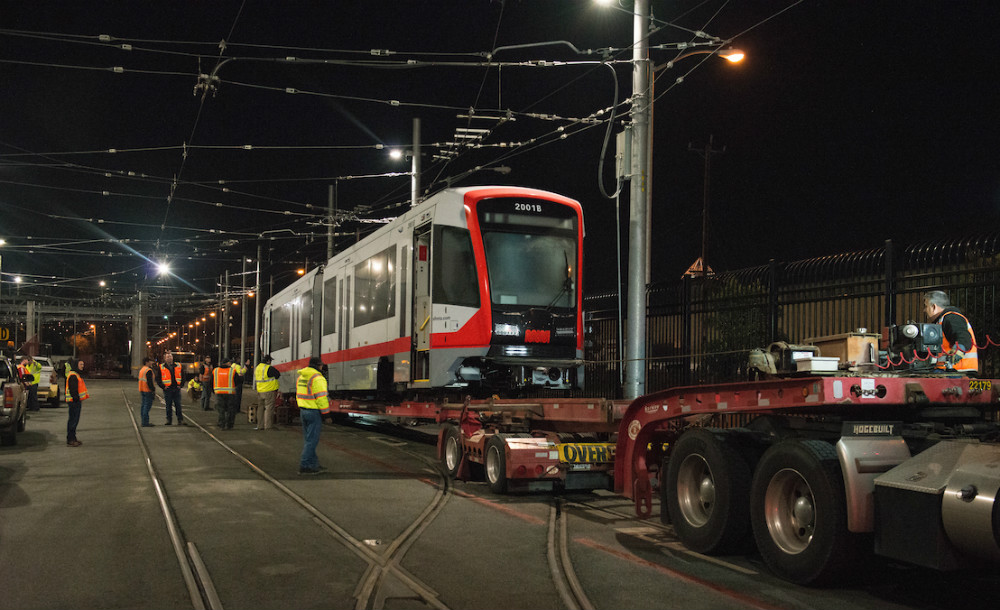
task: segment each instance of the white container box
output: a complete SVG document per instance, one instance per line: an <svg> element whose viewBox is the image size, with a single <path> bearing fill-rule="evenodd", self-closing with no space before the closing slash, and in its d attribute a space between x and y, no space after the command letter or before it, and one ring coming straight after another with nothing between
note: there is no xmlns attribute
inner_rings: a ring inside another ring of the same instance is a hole
<svg viewBox="0 0 1000 610"><path fill-rule="evenodd" d="M804 358L797 360L797 371L802 372L836 372L838 368L839 358L835 357L812 357L810 358Z"/></svg>

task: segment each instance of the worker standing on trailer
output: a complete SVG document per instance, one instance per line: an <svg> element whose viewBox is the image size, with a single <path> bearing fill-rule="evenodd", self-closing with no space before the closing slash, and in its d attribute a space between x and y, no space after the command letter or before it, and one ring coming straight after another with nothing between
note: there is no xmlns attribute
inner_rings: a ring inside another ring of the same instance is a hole
<svg viewBox="0 0 1000 610"><path fill-rule="evenodd" d="M199 368L199 377L203 390L201 401L203 410L207 411L211 409L211 398L213 394L213 370L211 356L206 355L203 362Z"/></svg>
<svg viewBox="0 0 1000 610"><path fill-rule="evenodd" d="M234 369L226 364L231 364L231 357L226 357L213 371L212 385L216 398L216 409L218 416L218 425L220 430L233 429L235 417L234 397L235 399Z"/></svg>
<svg viewBox="0 0 1000 610"><path fill-rule="evenodd" d="M277 429L273 424L274 412L279 382L280 372L270 364L274 358L268 354L263 356L261 361L254 371L254 377L258 399L256 410L257 429L262 430Z"/></svg>
<svg viewBox="0 0 1000 610"><path fill-rule="evenodd" d="M304 444L300 462L299 475L315 475L327 469L319 464L316 449L319 442L322 424L322 415L330 412L327 381L322 371L323 364L320 358L315 356L310 358L308 366L300 370L296 385L296 397L303 429Z"/></svg>
<svg viewBox="0 0 1000 610"><path fill-rule="evenodd" d="M926 292L924 298L924 307L926 316L930 322L939 324L942 328L943 341L942 346L945 356L945 361L939 362L937 366L942 369L946 368L946 364L951 364L951 368L969 375L978 375L979 366L977 349L973 330L969 321L957 308L950 305L950 300L946 292L938 290Z"/></svg>

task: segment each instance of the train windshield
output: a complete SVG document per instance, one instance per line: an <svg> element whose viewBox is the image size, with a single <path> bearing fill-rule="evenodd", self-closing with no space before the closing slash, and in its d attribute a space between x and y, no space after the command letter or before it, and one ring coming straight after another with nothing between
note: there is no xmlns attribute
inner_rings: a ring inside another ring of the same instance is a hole
<svg viewBox="0 0 1000 610"><path fill-rule="evenodd" d="M503 199L483 203L480 207L480 220L491 289L491 299L494 304L539 307L570 308L576 305L577 275L577 217L572 209L552 202L540 201L520 202L516 200Z"/></svg>

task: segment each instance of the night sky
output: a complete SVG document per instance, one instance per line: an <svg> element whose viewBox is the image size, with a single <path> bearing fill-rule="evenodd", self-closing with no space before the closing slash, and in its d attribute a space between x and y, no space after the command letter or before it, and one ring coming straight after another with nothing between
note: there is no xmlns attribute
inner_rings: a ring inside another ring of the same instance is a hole
<svg viewBox="0 0 1000 610"><path fill-rule="evenodd" d="M336 227L341 247L378 226L364 221L400 214L409 196L409 179L407 162L391 161L378 146L411 145L413 118L422 120L423 187L435 190L474 167L510 167L510 173L471 172L455 184L513 184L552 190L583 201L587 228L585 291L592 294L614 290L615 201L602 196L598 178L607 122L579 120L616 104L613 76L597 55L572 51L614 47L611 59L630 60L631 2L604 9L587 0L242 2L28 2L0 0L0 232L5 293L14 274L86 295L103 278L122 295L152 284L172 294L210 294L221 271L240 272L242 259L263 247L266 276L287 284L295 266L315 265L326 253L325 215L329 185L337 183L338 210L355 214ZM745 50L748 59L736 65L705 55L689 57L658 73L654 114L652 281L675 279L700 255L705 160L695 151L711 139L720 153L712 155L708 258L717 271L879 247L887 238L907 243L997 231L1000 226L1000 165L996 152L1000 84L994 68L1000 4L965 1L799 2L653 1L654 45L690 41L699 29ZM465 149L448 164L435 158L458 128L491 128L482 148ZM632 71L623 61L613 65L619 87L616 123L627 117ZM156 280L149 261L170 260L177 277ZM614 134L603 167L606 188L613 190ZM511 45L492 59L536 65L484 67L487 52ZM203 97L198 77L217 67L218 83ZM664 65L677 51L656 49L653 62ZM477 116L509 115L513 120L464 119L472 108ZM545 40L571 43L523 48ZM539 59L574 65L537 66Z"/></svg>

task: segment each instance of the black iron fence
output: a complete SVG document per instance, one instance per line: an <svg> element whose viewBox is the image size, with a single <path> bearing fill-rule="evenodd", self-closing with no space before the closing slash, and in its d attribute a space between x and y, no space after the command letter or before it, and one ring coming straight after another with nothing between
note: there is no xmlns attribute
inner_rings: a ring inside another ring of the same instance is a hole
<svg viewBox="0 0 1000 610"><path fill-rule="evenodd" d="M682 385L745 380L748 350L779 341L804 344L807 339L857 331L862 328L875 334L888 325L924 320L922 294L929 290L944 290L971 321L980 350L980 372L983 377L1000 378L1000 316L994 303L1000 278L1000 234L958 240L923 243L902 248L888 240L882 248L786 263L774 262L763 266L649 286L646 328L646 392ZM599 295L585 298L588 323L586 394L621 398L624 319L620 321L618 295Z"/></svg>

